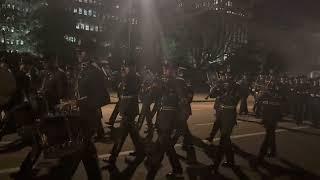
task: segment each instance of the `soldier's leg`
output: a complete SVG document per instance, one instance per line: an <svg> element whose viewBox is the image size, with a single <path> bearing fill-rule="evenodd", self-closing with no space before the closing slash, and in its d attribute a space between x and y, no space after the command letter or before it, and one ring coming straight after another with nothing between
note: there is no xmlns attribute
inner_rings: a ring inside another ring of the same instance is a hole
<svg viewBox="0 0 320 180"><path fill-rule="evenodd" d="M175 144L172 142L170 142L167 149L166 154L172 167L172 172L176 174L182 174L183 170L177 155L175 150L174 147Z"/></svg>
<svg viewBox="0 0 320 180"><path fill-rule="evenodd" d="M38 141L40 139L36 139L38 140L35 142L33 143L31 151L28 153L26 157L23 161L20 167L20 169L18 173L17 174L17 178L19 178L21 176L25 178L31 177L32 175L32 170L33 166L36 162L40 156L42 151L40 144L40 141Z"/></svg>
<svg viewBox="0 0 320 180"><path fill-rule="evenodd" d="M82 159L88 178L88 180L98 180L102 179L102 178L99 165L98 157L96 148L94 144L95 143L89 142L85 145L85 148L82 154Z"/></svg>
<svg viewBox="0 0 320 180"><path fill-rule="evenodd" d="M247 114L248 112L247 102L247 98L248 97L245 96L241 97L240 110L240 114L243 113Z"/></svg>
<svg viewBox="0 0 320 180"><path fill-rule="evenodd" d="M275 157L277 153L276 144L276 140L275 129L277 128L273 127L271 128L270 129L270 145L269 143L270 147L270 154L273 158L274 155Z"/></svg>
<svg viewBox="0 0 320 180"><path fill-rule="evenodd" d="M141 138L139 134L139 132L134 123L134 119L136 118L132 117L131 117L129 121L128 119L128 127L129 133L135 148L136 155L137 157L140 156L138 157L144 156L144 146L142 142Z"/></svg>
<svg viewBox="0 0 320 180"><path fill-rule="evenodd" d="M114 163L116 160L126 139L128 135L129 132L127 120L125 119L123 119L120 124L120 128L119 126L120 132L119 139L116 139L113 146L109 160L105 159L103 160L105 161L109 161L110 163Z"/></svg>
<svg viewBox="0 0 320 180"><path fill-rule="evenodd" d="M221 122L219 118L217 117L215 122L214 123L209 136L207 139L207 140L211 142L213 140L220 128Z"/></svg>
<svg viewBox="0 0 320 180"><path fill-rule="evenodd" d="M146 178L148 180L154 180L156 175L158 171L161 166L161 163L163 159L169 145L170 132L169 131L165 132L166 131L160 131L159 134L158 140L157 140L155 145L151 152L150 156L148 158L145 163L148 170L148 172Z"/></svg>
<svg viewBox="0 0 320 180"><path fill-rule="evenodd" d="M270 137L269 133L271 132L267 129L269 128L266 128L266 134L262 144L260 148L259 154L258 156L258 160L261 161L263 160L268 151L268 145L270 141L269 139Z"/></svg>
<svg viewBox="0 0 320 180"><path fill-rule="evenodd" d="M96 117L93 117L96 122L97 120L97 127L98 125L97 130L97 137L99 138L103 138L105 134L101 119L102 119L103 115L102 117L102 112L101 108L97 110L97 112Z"/></svg>
<svg viewBox="0 0 320 180"><path fill-rule="evenodd" d="M108 121L107 124L110 124L108 125L113 126L119 113L119 106L120 102L118 101L116 104L114 109L109 119L109 123Z"/></svg>
<svg viewBox="0 0 320 180"><path fill-rule="evenodd" d="M145 103L145 101L142 105L141 111L138 118L137 125L138 129L140 130L142 128L144 121L144 120L146 117L146 110L147 108Z"/></svg>

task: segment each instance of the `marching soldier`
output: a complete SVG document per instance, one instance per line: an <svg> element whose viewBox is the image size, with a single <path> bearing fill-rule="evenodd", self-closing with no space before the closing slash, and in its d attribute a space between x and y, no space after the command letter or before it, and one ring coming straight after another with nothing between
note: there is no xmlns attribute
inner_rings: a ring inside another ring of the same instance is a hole
<svg viewBox="0 0 320 180"><path fill-rule="evenodd" d="M145 163L148 170L147 178L146 179L150 180L154 179L162 161L165 153L168 157L173 170L171 173L167 174L167 177L176 178L182 177L183 170L176 154L174 147L175 143L175 139L176 133L181 133L182 129L178 127L182 123L176 121L183 120L179 116L179 111L178 113L180 107L186 107L187 102L185 98L186 96L183 89L185 87L180 87L176 79L176 69L171 65L164 68L164 78L161 87L162 91L161 100L161 105L158 116L158 139L153 150L151 154L148 158Z"/></svg>
<svg viewBox="0 0 320 180"><path fill-rule="evenodd" d="M249 95L249 83L246 75L243 75L243 77L241 81L239 82L240 86L240 98L241 96L240 104L240 110L239 114L243 114L247 115L248 114L247 99Z"/></svg>
<svg viewBox="0 0 320 180"><path fill-rule="evenodd" d="M120 124L121 133L119 137L115 142L111 152L109 159L105 159L103 160L111 165L114 165L120 152L125 141L129 134L131 138L135 147L136 153L136 158L142 158L144 155L144 148L138 131L135 125L135 117L139 114L138 97L140 82L140 78L136 72L136 67L134 62L129 62L128 66L125 69L125 75L123 79L122 91L122 95L120 99L119 110L120 113L123 118Z"/></svg>
<svg viewBox="0 0 320 180"><path fill-rule="evenodd" d="M311 106L310 108L311 112L311 119L315 127L318 127L319 123L320 115L319 111L320 107L320 78L317 80L316 78L313 82L313 86L312 84L310 95L311 99Z"/></svg>
<svg viewBox="0 0 320 180"><path fill-rule="evenodd" d="M267 154L270 157L275 157L276 155L276 149L275 132L277 125L278 121L280 121L282 117L281 107L282 101L283 103L283 98L280 93L280 90L278 85L273 83L265 93L263 96L262 104L263 106L262 116L263 122L266 132L265 138L261 146L260 151L258 157L258 162L261 162Z"/></svg>
<svg viewBox="0 0 320 180"><path fill-rule="evenodd" d="M215 157L214 163L211 167L214 173L218 173L217 172L224 155L226 156L227 161L223 163L223 166L228 167L233 167L235 163L234 160L234 154L232 149L232 145L230 137L234 126L236 125L236 115L237 117L236 107L238 103L240 98L239 95L239 89L238 85L231 80L229 78L229 82L224 83L224 88L223 93L221 97L218 110L219 110L220 125L221 137L217 153Z"/></svg>
<svg viewBox="0 0 320 180"><path fill-rule="evenodd" d="M106 96L104 88L100 86L102 85L104 80L103 73L98 69L91 63L86 66L82 66L78 76L77 77L77 83L76 87L77 93L75 93L77 97L80 113L79 121L81 129L81 135L83 138L83 147L78 151L72 154L63 157L60 161L61 165L53 169L50 175L50 179L72 179L73 175L76 171L80 162L82 161L86 171L89 180L98 180L102 179L98 159L97 151L93 141L93 137L97 131L101 122L102 114L101 107L105 105L106 101Z"/></svg>

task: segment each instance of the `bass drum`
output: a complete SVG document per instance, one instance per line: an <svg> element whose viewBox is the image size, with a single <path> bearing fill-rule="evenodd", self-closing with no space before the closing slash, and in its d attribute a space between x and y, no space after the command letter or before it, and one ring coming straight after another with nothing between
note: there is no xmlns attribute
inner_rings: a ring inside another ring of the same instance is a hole
<svg viewBox="0 0 320 180"><path fill-rule="evenodd" d="M10 101L12 97L16 90L16 81L14 75L7 69L1 68L0 66L0 84L1 82L0 89L0 107L2 107L8 104Z"/></svg>

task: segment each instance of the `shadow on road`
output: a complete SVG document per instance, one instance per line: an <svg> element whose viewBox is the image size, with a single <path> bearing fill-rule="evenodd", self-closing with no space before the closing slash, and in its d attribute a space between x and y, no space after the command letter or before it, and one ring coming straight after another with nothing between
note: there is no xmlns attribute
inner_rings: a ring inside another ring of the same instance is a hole
<svg viewBox="0 0 320 180"><path fill-rule="evenodd" d="M297 180L312 179L320 179L320 177L315 174L304 169L296 165L291 163L288 161L284 159L279 158L280 161L288 167L284 167L280 165L271 163L266 161L263 161L259 163L257 163L257 157L254 155L244 151L238 146L233 144L235 153L236 154L240 156L249 161L251 168L259 174L263 180L271 180L281 176L287 176L291 179ZM269 172L265 173L259 169L263 168Z"/></svg>
<svg viewBox="0 0 320 180"><path fill-rule="evenodd" d="M122 171L120 171L116 165L109 165L102 168L102 169L106 170L105 169L109 171L109 178L106 179L115 180L130 180L134 174L138 166L143 162L144 158L137 158L139 159L135 159L132 163L131 161L126 168Z"/></svg>
<svg viewBox="0 0 320 180"><path fill-rule="evenodd" d="M29 146L27 143L20 139L14 141L2 146L0 146L0 154L4 153L8 153L17 152Z"/></svg>

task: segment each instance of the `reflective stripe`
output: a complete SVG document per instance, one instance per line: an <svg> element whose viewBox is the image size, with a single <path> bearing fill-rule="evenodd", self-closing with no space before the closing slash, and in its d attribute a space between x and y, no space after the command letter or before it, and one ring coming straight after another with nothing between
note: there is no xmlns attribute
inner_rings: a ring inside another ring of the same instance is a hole
<svg viewBox="0 0 320 180"><path fill-rule="evenodd" d="M221 105L221 108L224 109L235 109L235 106L233 106Z"/></svg>
<svg viewBox="0 0 320 180"><path fill-rule="evenodd" d="M125 99L136 98L136 96L121 96L122 99Z"/></svg>
<svg viewBox="0 0 320 180"><path fill-rule="evenodd" d="M161 109L161 111L175 111L178 109L176 107L170 106L163 106Z"/></svg>

